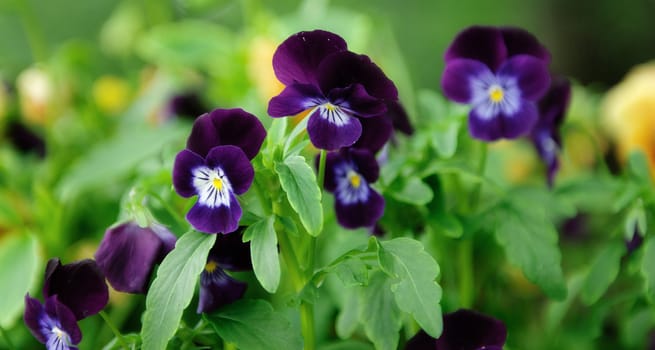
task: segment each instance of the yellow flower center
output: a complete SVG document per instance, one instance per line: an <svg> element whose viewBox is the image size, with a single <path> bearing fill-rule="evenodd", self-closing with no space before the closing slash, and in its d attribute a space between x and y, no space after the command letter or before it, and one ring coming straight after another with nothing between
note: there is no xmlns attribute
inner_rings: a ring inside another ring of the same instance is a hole
<svg viewBox="0 0 655 350"><path fill-rule="evenodd" d="M208 261L205 266L205 271L209 273L210 273L214 272L217 268L218 266L216 262L214 261Z"/></svg>
<svg viewBox="0 0 655 350"><path fill-rule="evenodd" d="M499 86L494 86L490 88L489 93L489 97L491 101L496 103L502 101L504 97L504 93L503 89Z"/></svg>
<svg viewBox="0 0 655 350"><path fill-rule="evenodd" d="M223 181L219 178L217 177L212 180L212 183L215 188L220 191L223 187Z"/></svg>
<svg viewBox="0 0 655 350"><path fill-rule="evenodd" d="M348 179L352 187L357 188L359 188L361 184L361 177L355 172L351 170L348 174Z"/></svg>
<svg viewBox="0 0 655 350"><path fill-rule="evenodd" d="M335 111L337 107L334 105L328 102L329 103L324 104L325 109L327 109L329 111Z"/></svg>

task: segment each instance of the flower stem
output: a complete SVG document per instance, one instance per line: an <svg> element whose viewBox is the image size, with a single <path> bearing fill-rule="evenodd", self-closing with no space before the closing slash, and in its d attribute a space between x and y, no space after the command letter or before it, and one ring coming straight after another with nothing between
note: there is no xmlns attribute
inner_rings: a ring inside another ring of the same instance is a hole
<svg viewBox="0 0 655 350"><path fill-rule="evenodd" d="M321 150L320 154L319 163L318 174L318 178L317 182L321 190L324 186L325 170L326 165L327 151L325 150Z"/></svg>
<svg viewBox="0 0 655 350"><path fill-rule="evenodd" d="M0 327L0 332L2 335L8 348L12 350L16 349L16 348L13 344L9 335L5 329L1 326Z"/></svg>
<svg viewBox="0 0 655 350"><path fill-rule="evenodd" d="M469 210L472 214L476 210L479 203L482 185L482 180L474 186L469 199ZM488 151L488 146L486 142L481 142L480 156L477 170L477 174L482 178L484 174L486 167Z"/></svg>
<svg viewBox="0 0 655 350"><path fill-rule="evenodd" d="M104 321L114 334L118 341L124 349L129 349L129 347L119 330L116 328L106 313L103 310L99 312L99 314L103 319Z"/></svg>

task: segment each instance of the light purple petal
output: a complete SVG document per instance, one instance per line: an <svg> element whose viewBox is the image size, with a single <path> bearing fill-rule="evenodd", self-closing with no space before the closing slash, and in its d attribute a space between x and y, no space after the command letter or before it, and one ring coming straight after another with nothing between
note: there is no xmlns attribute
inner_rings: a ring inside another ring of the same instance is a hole
<svg viewBox="0 0 655 350"><path fill-rule="evenodd" d="M471 103L474 97L474 84L479 81L493 80L493 74L489 68L481 62L469 59L457 59L449 62L446 66L442 77L441 84L444 94L450 99L459 103Z"/></svg>
<svg viewBox="0 0 655 350"><path fill-rule="evenodd" d="M472 26L460 32L447 49L444 58L448 66L452 61L460 59L470 59L482 62L490 69L494 71L498 68L507 57L507 50L501 32L498 28L485 26Z"/></svg>
<svg viewBox="0 0 655 350"><path fill-rule="evenodd" d="M204 165L204 159L199 155L187 149L184 149L177 154L174 162L172 180L175 191L181 196L187 198L196 195L196 189L193 185L193 169Z"/></svg>
<svg viewBox="0 0 655 350"><path fill-rule="evenodd" d="M359 84L354 84L342 89L338 88L332 89L329 94L328 99L336 105L342 106L353 113L353 114L363 118L379 116L387 112L387 108L385 102L368 94L363 85Z"/></svg>
<svg viewBox="0 0 655 350"><path fill-rule="evenodd" d="M319 149L332 150L353 145L358 139L362 132L362 127L358 118L348 115L342 110L338 116L333 119L327 116L321 116L324 112L321 108L317 108L309 117L307 129L312 144Z"/></svg>
<svg viewBox="0 0 655 350"><path fill-rule="evenodd" d="M25 298L24 321L27 327L35 338L41 343L45 343L47 339L46 335L42 332L40 324L40 320L44 317L45 311L43 305L36 299L29 296L29 294L26 294Z"/></svg>
<svg viewBox="0 0 655 350"><path fill-rule="evenodd" d="M309 32L305 31L294 34L284 41L277 49L273 57L273 68L277 77L283 84L288 85L296 83L307 84L316 84L316 72L321 61L328 55L337 52L343 51L347 49L347 44L342 38L335 34L330 32L319 30Z"/></svg>
<svg viewBox="0 0 655 350"><path fill-rule="evenodd" d="M199 300L197 313L210 313L225 305L229 304L243 297L247 288L247 284L237 280L229 276L218 266L214 271L210 272L206 270L202 272L200 280Z"/></svg>
<svg viewBox="0 0 655 350"><path fill-rule="evenodd" d="M327 100L316 85L298 84L290 84L280 94L274 97L269 101L268 110L268 114L273 117L293 116L315 106L325 103Z"/></svg>
<svg viewBox="0 0 655 350"><path fill-rule="evenodd" d="M550 84L550 76L547 65L544 61L528 55L519 55L511 58L504 63L500 68L497 75L502 81L511 77L516 79L518 86L521 91L522 98L528 100L536 102L545 94Z"/></svg>
<svg viewBox="0 0 655 350"><path fill-rule="evenodd" d="M352 204L344 204L339 201L337 196L335 196L335 208L337 219L340 225L346 228L353 229L363 227L372 227L382 216L384 212L385 201L381 195L371 188L368 190L368 197L366 201L361 202L359 201Z"/></svg>
<svg viewBox="0 0 655 350"><path fill-rule="evenodd" d="M511 57L516 55L525 54L533 56L542 60L548 63L550 60L550 54L546 48L540 43L534 35L520 28L512 27L504 27L499 29L503 37L504 42L507 49L507 57Z"/></svg>
<svg viewBox="0 0 655 350"><path fill-rule="evenodd" d="M227 177L235 194L241 194L247 191L250 187L254 178L254 170L249 160L241 149L237 147L228 145L215 147L211 150L207 156L206 161L207 166L211 169L219 167L223 170Z"/></svg>
<svg viewBox="0 0 655 350"><path fill-rule="evenodd" d="M229 207L223 205L215 207L210 207L197 203L189 211L186 216L187 219L196 230L210 234L220 233L225 234L233 232L238 228L238 224L242 214L242 210L234 194L230 193L230 203Z"/></svg>
<svg viewBox="0 0 655 350"><path fill-rule="evenodd" d="M469 114L468 124L470 133L472 137L485 141L494 141L502 138L513 139L527 134L534 126L537 120L538 115L536 107L533 102L525 101L519 101L519 105L512 114L504 114L499 109L493 109L492 104L488 103L482 104L473 108Z"/></svg>

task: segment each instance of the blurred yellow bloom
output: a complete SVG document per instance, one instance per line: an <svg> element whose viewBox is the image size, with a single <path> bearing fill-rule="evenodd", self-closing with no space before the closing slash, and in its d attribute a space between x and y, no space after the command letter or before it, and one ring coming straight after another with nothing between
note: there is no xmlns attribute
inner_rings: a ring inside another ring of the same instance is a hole
<svg viewBox="0 0 655 350"><path fill-rule="evenodd" d="M642 150L647 157L651 168L651 172L655 174L655 61L633 68L620 84L611 89L607 94L603 102L602 109L605 127L617 146L618 157L621 161L625 161L629 153L634 150Z"/></svg>
<svg viewBox="0 0 655 350"><path fill-rule="evenodd" d="M100 110L108 114L116 114L123 111L129 102L130 96L130 88L128 83L123 79L115 76L105 75L95 81L92 89L93 99Z"/></svg>
<svg viewBox="0 0 655 350"><path fill-rule="evenodd" d="M283 90L284 86L275 76L272 65L272 59L277 46L271 39L259 36L254 38L249 46L247 71L250 78L254 83L259 94L262 100L266 103L273 97L277 95Z"/></svg>
<svg viewBox="0 0 655 350"><path fill-rule="evenodd" d="M53 83L51 78L45 70L36 67L32 67L24 71L18 76L16 85L18 90L20 107L22 116L27 122L32 124L43 125L47 120L54 94L53 89Z"/></svg>

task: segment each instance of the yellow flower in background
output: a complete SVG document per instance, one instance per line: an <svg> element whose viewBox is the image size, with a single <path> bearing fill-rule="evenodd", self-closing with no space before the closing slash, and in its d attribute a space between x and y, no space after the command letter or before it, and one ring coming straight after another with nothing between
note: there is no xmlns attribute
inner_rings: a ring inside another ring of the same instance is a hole
<svg viewBox="0 0 655 350"><path fill-rule="evenodd" d="M16 86L18 91L21 114L25 121L31 124L44 125L49 115L54 93L52 79L44 69L33 67L24 71L18 76Z"/></svg>
<svg viewBox="0 0 655 350"><path fill-rule="evenodd" d="M130 88L128 83L124 79L114 76L106 75L100 77L94 82L92 90L93 98L96 104L100 110L108 114L116 114L123 111L129 103L130 95Z"/></svg>
<svg viewBox="0 0 655 350"><path fill-rule="evenodd" d="M283 90L284 86L275 76L271 62L277 46L275 42L269 38L258 36L253 39L248 50L248 58L247 71L250 78L254 84L260 96L261 100L267 104L272 97L277 95Z"/></svg>
<svg viewBox="0 0 655 350"><path fill-rule="evenodd" d="M631 151L640 150L647 156L652 173L655 174L655 61L633 68L620 84L611 89L607 94L602 105L603 121L608 133L616 144L619 159L624 162Z"/></svg>

